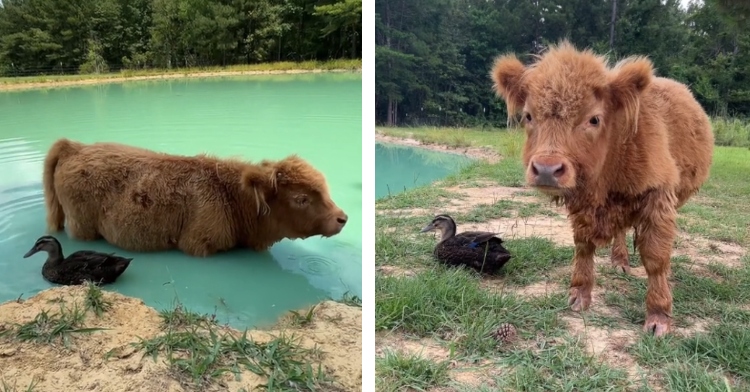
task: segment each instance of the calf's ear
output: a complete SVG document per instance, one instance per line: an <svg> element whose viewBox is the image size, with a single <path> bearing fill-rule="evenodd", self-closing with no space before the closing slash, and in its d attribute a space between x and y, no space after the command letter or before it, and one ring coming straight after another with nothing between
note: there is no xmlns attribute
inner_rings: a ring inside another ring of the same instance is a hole
<svg viewBox="0 0 750 392"><path fill-rule="evenodd" d="M624 110L626 127L634 133L637 132L638 115L640 103L640 95L650 84L654 76L654 71L652 62L645 57L633 56L620 61L611 71L609 84L611 105L616 110Z"/></svg>
<svg viewBox="0 0 750 392"><path fill-rule="evenodd" d="M275 172L268 167L263 165L258 166L250 166L243 171L241 178L241 183L244 190L253 194L256 205L256 212L259 217L270 213L270 208L266 199L276 190Z"/></svg>
<svg viewBox="0 0 750 392"><path fill-rule="evenodd" d="M490 76L493 81L493 88L496 94L504 99L508 108L509 117L517 113L517 111L523 107L526 97L526 90L522 78L526 68L514 54L506 54L497 57L494 62Z"/></svg>

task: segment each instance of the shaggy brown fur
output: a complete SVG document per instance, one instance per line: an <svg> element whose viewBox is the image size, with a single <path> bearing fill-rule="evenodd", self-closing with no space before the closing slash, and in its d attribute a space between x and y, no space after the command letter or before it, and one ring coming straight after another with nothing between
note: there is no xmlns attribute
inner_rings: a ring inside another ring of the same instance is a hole
<svg viewBox="0 0 750 392"><path fill-rule="evenodd" d="M713 135L708 117L686 86L675 81L655 76L651 62L643 57L630 57L610 68L605 59L589 50L579 51L567 42L562 42L537 58L535 64L525 67L512 53L498 57L491 73L496 93L506 101L510 114L515 115L520 111L527 137L523 151L527 182L566 205L574 233L575 251L570 297L571 309L578 311L588 308L594 283L593 257L596 248L606 246L614 239L612 263L625 271L629 270L625 234L630 227L637 229L636 245L648 276L646 300L647 315L644 328L659 336L671 331L672 296L668 278L673 241L676 235L676 211L698 190L709 175L713 148Z"/></svg>
<svg viewBox="0 0 750 392"><path fill-rule="evenodd" d="M112 143L98 143L87 145L61 138L51 146L45 160L43 178L48 228L52 232L62 230L66 218L69 235L80 240L93 240L102 237L112 244L131 251L156 251L177 248L190 255L203 257L236 247L247 247L260 251L285 238L305 238L316 235L331 236L338 234L345 225L348 216L331 200L324 176L300 158L291 156L279 161L264 161L256 165L233 159L220 159L204 155L194 157L170 155L130 146Z"/></svg>

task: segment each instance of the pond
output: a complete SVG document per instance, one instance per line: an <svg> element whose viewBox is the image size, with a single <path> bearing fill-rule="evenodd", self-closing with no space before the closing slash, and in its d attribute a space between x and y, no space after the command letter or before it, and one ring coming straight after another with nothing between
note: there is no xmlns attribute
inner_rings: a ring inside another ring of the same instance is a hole
<svg viewBox="0 0 750 392"><path fill-rule="evenodd" d="M258 327L275 322L283 314L329 298L340 299L346 292L361 297L361 172L361 73L246 76L135 82L77 87L0 93L0 222L0 302L29 296L53 286L43 279L40 272L47 255L43 251L25 260L22 256L46 230L41 179L43 158L52 142L62 137L87 143L102 141L118 142L174 154L192 155L206 152L222 157L238 156L249 160L278 159L296 153L325 174L334 201L349 215L349 222L339 235L329 238L316 237L304 240L285 240L263 253L240 249L205 259L192 258L180 252L132 253L101 242L80 242L69 239L65 233L54 234L62 243L64 255L83 249L117 253L135 259L117 282L104 288L142 299L147 305L160 309L172 307L177 300L194 312L215 313L218 319L239 328Z"/></svg>
<svg viewBox="0 0 750 392"><path fill-rule="evenodd" d="M421 148L414 148L385 143L376 143L375 161L376 183L376 199L400 193L408 189L424 185L443 178L459 170L462 166L472 162L472 159L462 155L433 151Z"/></svg>

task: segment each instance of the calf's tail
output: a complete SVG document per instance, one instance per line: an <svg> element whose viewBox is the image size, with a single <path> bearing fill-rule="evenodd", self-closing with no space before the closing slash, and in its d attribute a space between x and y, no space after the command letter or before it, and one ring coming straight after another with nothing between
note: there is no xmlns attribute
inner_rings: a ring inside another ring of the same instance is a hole
<svg viewBox="0 0 750 392"><path fill-rule="evenodd" d="M64 138L56 141L50 148L44 160L43 179L43 186L46 210L47 210L47 224L49 232L56 232L61 231L64 227L65 216L61 205L59 202L54 183L55 172L59 161L68 155L75 152L77 149L74 143Z"/></svg>

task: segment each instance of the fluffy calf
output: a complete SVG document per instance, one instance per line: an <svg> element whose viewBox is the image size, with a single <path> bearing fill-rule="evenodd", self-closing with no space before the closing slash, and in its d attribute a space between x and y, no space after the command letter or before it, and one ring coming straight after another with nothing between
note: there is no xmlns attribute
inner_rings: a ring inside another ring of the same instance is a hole
<svg viewBox="0 0 750 392"><path fill-rule="evenodd" d="M48 228L52 232L63 230L65 222L71 237L81 240L93 240L102 237L112 244L131 251L157 251L177 248L190 255L203 257L236 247L247 247L260 251L285 238L294 239L318 235L331 236L338 234L346 224L347 216L332 200L323 175L299 157L291 156L279 161L266 161L256 164L201 155L192 157L171 155L114 143L84 144L61 138L52 145L45 159L43 179Z"/></svg>
<svg viewBox="0 0 750 392"><path fill-rule="evenodd" d="M643 57L629 57L610 68L605 59L589 50L580 51L563 41L537 58L534 64L525 67L512 53L496 58L491 74L496 93L504 99L512 116L520 114L527 138L522 153L527 182L566 206L574 233L575 248L574 267L570 291L570 305L575 312L589 308L594 281L594 251L613 242L612 263L627 272L629 268L625 234L632 226L636 231L636 245L648 276L646 299L647 314L644 329L658 336L671 331L672 295L668 280L672 247L676 234L676 211L698 190L709 175L713 148L713 135L708 117L686 86L673 80L655 76L651 61Z"/></svg>

